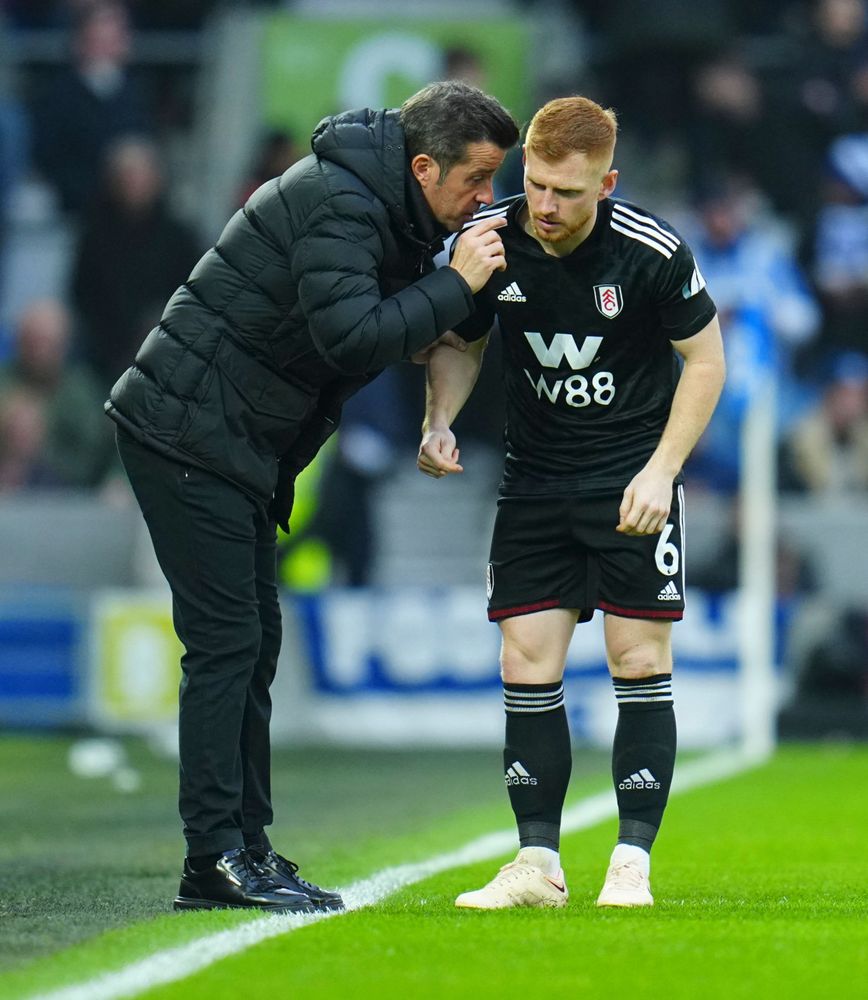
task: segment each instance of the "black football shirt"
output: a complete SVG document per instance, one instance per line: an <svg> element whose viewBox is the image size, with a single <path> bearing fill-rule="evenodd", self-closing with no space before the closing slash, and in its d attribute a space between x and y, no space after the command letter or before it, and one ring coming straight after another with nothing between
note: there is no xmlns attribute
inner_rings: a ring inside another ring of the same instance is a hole
<svg viewBox="0 0 868 1000"><path fill-rule="evenodd" d="M669 414L681 365L670 342L685 339L701 331L717 312L689 248L670 225L645 210L616 198L601 201L593 231L570 255L561 258L550 255L523 228L516 217L527 202L523 194L503 201L477 214L476 221L503 213L509 224L498 231L505 246L507 270L496 272L475 298L476 311L456 330L469 341L485 335L496 321L501 333L506 404L506 459L501 495L596 493L622 489L645 464L657 446Z"/></svg>

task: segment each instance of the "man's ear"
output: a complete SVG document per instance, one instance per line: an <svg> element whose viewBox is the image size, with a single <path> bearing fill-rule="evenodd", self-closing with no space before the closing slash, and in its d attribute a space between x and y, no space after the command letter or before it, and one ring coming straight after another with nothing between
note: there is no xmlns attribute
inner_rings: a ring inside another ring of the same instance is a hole
<svg viewBox="0 0 868 1000"><path fill-rule="evenodd" d="M598 200L602 200L610 196L614 191L616 186L619 173L617 169L610 169L604 176L602 182Z"/></svg>
<svg viewBox="0 0 868 1000"><path fill-rule="evenodd" d="M417 154L410 162L411 171L422 188L424 189L438 181L440 176L440 171L439 166L435 160L427 154Z"/></svg>

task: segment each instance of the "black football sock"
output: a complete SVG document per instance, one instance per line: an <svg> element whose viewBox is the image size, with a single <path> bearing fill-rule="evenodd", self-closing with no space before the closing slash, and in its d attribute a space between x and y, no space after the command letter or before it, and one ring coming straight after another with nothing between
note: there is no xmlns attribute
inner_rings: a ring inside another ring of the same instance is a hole
<svg viewBox="0 0 868 1000"><path fill-rule="evenodd" d="M659 674L641 679L613 678L618 707L618 721L613 744L612 769L619 811L618 843L634 845L650 851L663 817L673 776L676 747L676 727L672 695L671 674Z"/></svg>
<svg viewBox="0 0 868 1000"><path fill-rule="evenodd" d="M563 685L561 681L547 684L504 684L506 727L504 757L505 777L511 804L517 822L520 845L544 847L558 851L562 808L570 777L572 762L570 737L563 696Z"/></svg>
<svg viewBox="0 0 868 1000"><path fill-rule="evenodd" d="M187 859L190 866L194 872L202 872L213 867L223 855L223 851L219 853L203 855L191 856Z"/></svg>

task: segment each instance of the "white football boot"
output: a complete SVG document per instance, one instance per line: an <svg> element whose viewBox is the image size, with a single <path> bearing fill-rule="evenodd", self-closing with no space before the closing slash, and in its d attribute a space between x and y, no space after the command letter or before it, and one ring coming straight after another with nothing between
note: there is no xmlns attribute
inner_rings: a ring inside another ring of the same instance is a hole
<svg viewBox="0 0 868 1000"><path fill-rule="evenodd" d="M650 855L641 848L631 845L617 845L612 853L604 884L596 903L597 907L631 907L652 906L654 902L650 889Z"/></svg>
<svg viewBox="0 0 868 1000"><path fill-rule="evenodd" d="M520 850L515 860L502 867L494 878L481 889L463 893L455 899L455 907L488 910L519 907L556 908L565 907L569 896L562 869L553 875L546 874L543 869L531 863Z"/></svg>

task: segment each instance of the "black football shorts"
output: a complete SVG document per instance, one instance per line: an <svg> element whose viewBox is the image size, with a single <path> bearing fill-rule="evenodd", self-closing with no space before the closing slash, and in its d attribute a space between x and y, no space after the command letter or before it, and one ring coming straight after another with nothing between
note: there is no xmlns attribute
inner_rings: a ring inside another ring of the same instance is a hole
<svg viewBox="0 0 868 1000"><path fill-rule="evenodd" d="M500 498L494 527L487 577L488 617L492 621L558 607L579 610L579 621L588 621L596 609L627 618L681 620L684 607L684 529L683 486L675 485L669 518L661 534L633 538L616 532L623 493L593 496L534 497Z"/></svg>

